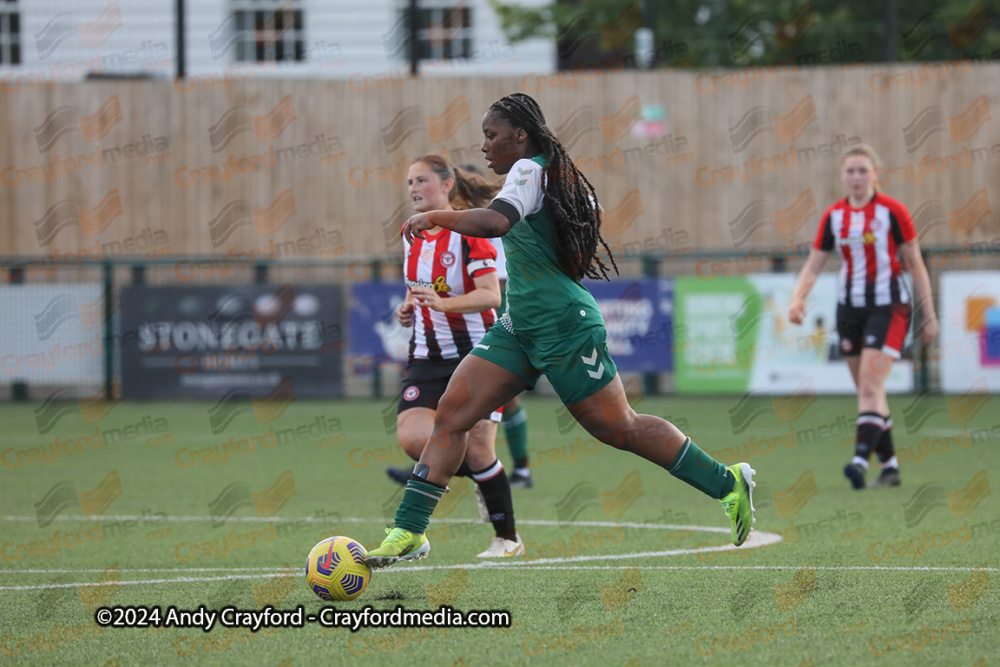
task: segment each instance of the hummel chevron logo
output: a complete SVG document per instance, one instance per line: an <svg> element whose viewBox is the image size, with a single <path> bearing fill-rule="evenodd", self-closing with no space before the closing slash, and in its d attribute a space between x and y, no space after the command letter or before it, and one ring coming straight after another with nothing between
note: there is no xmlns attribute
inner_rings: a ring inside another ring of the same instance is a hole
<svg viewBox="0 0 1000 667"><path fill-rule="evenodd" d="M597 361L597 350L594 348L590 357L581 355L581 359L588 365L593 366ZM587 373L594 379L600 379L603 375L605 368L602 362L596 371L590 370L588 368Z"/></svg>
<svg viewBox="0 0 1000 667"><path fill-rule="evenodd" d="M527 170L520 168L518 168L518 170L519 174L523 176L529 174L533 171L529 169Z"/></svg>

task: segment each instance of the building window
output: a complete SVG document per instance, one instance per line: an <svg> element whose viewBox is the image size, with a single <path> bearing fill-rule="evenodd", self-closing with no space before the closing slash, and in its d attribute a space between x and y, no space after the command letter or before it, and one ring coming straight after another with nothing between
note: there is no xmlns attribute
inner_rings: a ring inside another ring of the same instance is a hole
<svg viewBox="0 0 1000 667"><path fill-rule="evenodd" d="M20 17L18 9L17 0L0 0L0 65L16 65L21 63Z"/></svg>
<svg viewBox="0 0 1000 667"><path fill-rule="evenodd" d="M452 3L427 1L420 4L418 23L418 56L420 60L459 59L468 59L472 52L471 11L465 2Z"/></svg>
<svg viewBox="0 0 1000 667"><path fill-rule="evenodd" d="M304 26L304 13L299 0L233 0L232 7L235 31L236 61L268 61L285 62L306 60L307 54Z"/></svg>

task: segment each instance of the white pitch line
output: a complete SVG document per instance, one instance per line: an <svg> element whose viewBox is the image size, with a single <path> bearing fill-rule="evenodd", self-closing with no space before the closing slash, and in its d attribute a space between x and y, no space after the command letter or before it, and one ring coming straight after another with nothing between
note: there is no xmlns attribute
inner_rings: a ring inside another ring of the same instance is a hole
<svg viewBox="0 0 1000 667"><path fill-rule="evenodd" d="M636 522L586 521L526 520L518 519L518 524L568 528L575 526L636 528L656 530L688 530L729 534L731 528L666 524L655 524ZM96 515L91 517L61 516L54 517L53 521L80 522L89 522L97 520L112 521L173 522L209 522L217 520L210 516L166 516L144 515ZM377 519L354 517L280 517L236 516L226 518L224 522L261 522L352 523L384 523L385 519ZM459 518L435 518L430 521L435 524L451 523L460 524L477 524L484 523L481 519ZM33 523L37 521L37 516L14 515L0 517L0 521Z"/></svg>
<svg viewBox="0 0 1000 667"><path fill-rule="evenodd" d="M353 517L303 517L299 518L279 517L242 517L180 516L128 515L59 516L52 517L52 521L74 522L91 522L96 520L113 521L142 521L147 523L162 522L209 522L224 518L225 522L279 522L334 523L338 522L353 523L359 523L381 521L385 519L376 520ZM39 517L33 516L13 515L15 516L0 516L0 521L15 522L36 522ZM462 521L475 522L471 519L453 520L453 522Z"/></svg>
<svg viewBox="0 0 1000 667"><path fill-rule="evenodd" d="M541 558L522 561L484 562L462 565L420 566L406 568L402 570L388 570L392 572L449 569L461 567L469 570L526 567L531 568L540 565L552 565L562 563L573 563L600 560L621 560L670 556L756 548L778 543L783 539L777 534L754 532L741 548L730 544L689 549L682 549L624 554L613 554L559 558ZM165 571L169 570L145 569L147 570L120 570L120 572ZM249 571L260 571L273 573L276 569L253 568ZM0 590L27 590L22 587L0 587ZM116 583L125 584L125 582L108 582L100 584L80 584L84 585L112 585ZM190 570L175 569L171 571L179 572L186 571L205 571L197 568ZM14 570L0 570L0 575L18 572ZM233 578L249 578L262 575L240 575ZM103 570L77 570L77 572L107 572ZM65 570L53 570L49 572L73 572ZM55 585L55 587L72 586L69 584ZM152 583L150 582L133 582L137 583Z"/></svg>
<svg viewBox="0 0 1000 667"><path fill-rule="evenodd" d="M467 569L512 568L525 565L527 569L559 563L573 563L597 560L614 560L658 557L729 550L737 548L730 544L698 548L599 556L583 556L564 558L541 558L528 561L513 561L502 563L483 562L459 566ZM240 568L239 571L251 571L259 574L231 574L220 577L181 577L169 579L70 583L21 586L0 586L0 590L37 590L86 586L131 585L199 582L298 576L282 572L276 572L274 568ZM730 533L729 529L716 527L598 521L562 522L547 520L521 520L521 524L528 525L572 527L581 526L596 527L639 528L655 530L684 530L715 533ZM743 548L753 548L781 542L783 536L759 531L752 534ZM132 570L119 570L119 572L182 572L227 571L227 568L194 568L176 569L147 568ZM105 569L56 570L0 570L0 574L37 573L107 572ZM422 571L444 569L454 569L455 565L412 567L394 571ZM452 523L481 523L481 521L472 519L453 519ZM349 517L342 520L372 521L368 519ZM203 517L194 517L199 520L210 520Z"/></svg>
<svg viewBox="0 0 1000 667"><path fill-rule="evenodd" d="M129 568L117 570L122 573L181 572L273 572L279 568L255 567L241 567L223 568ZM78 573L100 573L107 572L108 568L98 569L28 569L0 570L0 575L9 574L45 574Z"/></svg>
<svg viewBox="0 0 1000 667"><path fill-rule="evenodd" d="M975 571L1000 572L1000 568L985 568L972 566L962 567L916 567L838 566L788 565L760 566L684 566L645 565L639 566L641 570L675 570L679 571L694 570L797 570L805 569L837 571L858 571L915 572L942 571L947 572L966 572ZM526 569L529 570L615 570L628 569L631 565L608 565L604 566L592 565L581 566L567 565L543 565ZM421 566L405 566L395 569L378 570L379 574L385 573L398 573L412 571L423 571L461 568L466 569L484 569L475 565L474 566L459 565ZM514 563L498 563L490 565L494 568L517 570ZM527 571L524 567L520 571Z"/></svg>
<svg viewBox="0 0 1000 667"><path fill-rule="evenodd" d="M182 577L166 579L127 581L88 582L26 586L8 586L0 587L0 590L33 590L67 588L82 587L113 586L140 585L151 584L205 582L247 579L257 579L265 575L229 575L224 577ZM298 575L276 572L270 577L293 577Z"/></svg>
<svg viewBox="0 0 1000 667"><path fill-rule="evenodd" d="M799 570L805 568L816 570L841 571L868 571L931 572L935 571L952 572L978 571L993 572L1000 572L1000 568L986 568L975 566L959 566L955 567L935 566L837 566L781 565L686 566L646 565L641 569L660 570ZM273 567L245 568L236 567L232 568L160 568L120 569L120 573L174 572L178 573L215 571L238 572L254 572L277 576L281 573L282 567ZM103 573L108 571L104 569L61 569L45 570L37 569L3 570L0 574L22 574ZM407 566L379 571L379 574L443 569L466 568L471 567L463 564L419 566ZM576 570L627 569L630 565L614 565L600 566L546 565L535 568L546 570ZM498 563L490 566L496 568L509 567L513 564ZM105 584L61 584L66 586L85 585L109 585ZM482 564L473 564L478 568Z"/></svg>
<svg viewBox="0 0 1000 667"><path fill-rule="evenodd" d="M806 566L642 566L644 570L688 571L697 570L769 570L776 571L799 570L806 568L827 571L865 571L900 572L926 572L930 571L953 572L983 571L990 572L1000 572L1000 568L960 567L892 567L864 566ZM139 585L148 584L206 582L252 579L258 579L265 575L229 575L222 577L181 577L168 579L129 581L90 582L25 586L0 586L0 590L36 590L83 587ZM452 570L456 568L471 569L484 569L479 565L440 565L438 566L405 566L384 571L395 573L415 572L439 570ZM626 569L630 566L545 566L525 568L520 571L545 570L617 570ZM299 575L271 569L268 578L293 578ZM494 564L493 568L517 570L512 564Z"/></svg>
<svg viewBox="0 0 1000 667"><path fill-rule="evenodd" d="M919 429L913 436L955 436L966 435L969 429L963 429L931 428L929 429Z"/></svg>
<svg viewBox="0 0 1000 667"><path fill-rule="evenodd" d="M816 570L846 571L953 572L975 571L1000 572L1000 568L985 568L977 566L828 566L799 565L670 566L662 565L643 565L641 569L660 570L799 570L805 568ZM283 566L247 568L243 567L223 568L157 568L119 569L120 574L163 572L183 573L224 571L225 572L251 572L277 576L284 569ZM500 563L487 565L479 564L466 565L462 564L423 566L404 566L400 568L380 570L378 574L461 568L485 569L513 567L513 563ZM24 569L0 571L0 575L13 574L28 574L103 573L108 571L104 569ZM631 565L584 566L562 565L542 565L535 568L545 570L574 570L627 569ZM108 585L106 584L65 584L66 586L83 585Z"/></svg>
<svg viewBox="0 0 1000 667"><path fill-rule="evenodd" d="M779 543L784 539L781 535L763 532L755 530L741 548L728 544L690 549L680 549L622 554L612 554L588 556L577 556L562 558L542 558L520 561L487 562L469 566L469 569L485 569L499 567L511 567L545 565L561 563L572 563L599 560L620 560L698 554L704 553L757 548ZM700 530L706 532L718 532L715 528L704 528L688 526L687 529ZM722 532L730 533L729 529Z"/></svg>
<svg viewBox="0 0 1000 667"><path fill-rule="evenodd" d="M730 533L729 529L714 527L620 522L580 521L563 527L579 526L637 528L656 530L685 530L716 533ZM273 572L275 568L250 567L245 568L141 568L119 569L123 573L184 572ZM107 569L93 568L95 569L0 569L0 576L13 574L104 573ZM680 555L686 553L697 553L735 549L736 547L727 544L714 547L706 547L690 550L677 550L626 555L620 558L655 556L660 555ZM611 556L596 556L564 559L538 559L516 563L508 563L503 566L539 564L547 564L555 562L577 562L581 560L607 559ZM756 543L760 535L773 535L757 531L751 534L748 544L748 548L774 543L781 541L781 537L766 543ZM557 521L541 520L520 520L519 523L526 525L553 526L564 525ZM484 562L467 566L475 569L497 567L496 563ZM478 524L483 522L477 519L452 519L452 523ZM426 566L420 569L446 569L456 566ZM449 521L435 519L431 523L441 523ZM352 516L347 519L358 519ZM413 572L415 568L407 568Z"/></svg>

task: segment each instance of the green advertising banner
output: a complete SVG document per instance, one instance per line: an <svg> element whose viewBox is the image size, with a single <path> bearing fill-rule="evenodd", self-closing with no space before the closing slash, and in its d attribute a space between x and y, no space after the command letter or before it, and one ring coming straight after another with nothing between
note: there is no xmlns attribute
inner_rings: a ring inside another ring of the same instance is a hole
<svg viewBox="0 0 1000 667"><path fill-rule="evenodd" d="M697 277L678 277L675 281L674 303L675 379L677 390L682 393L744 393L748 391L752 369L748 359L749 347L754 343L762 305L755 288L745 277L723 277L708 279Z"/></svg>
<svg viewBox="0 0 1000 667"><path fill-rule="evenodd" d="M801 326L792 325L786 317L796 279L793 273L778 274L753 274L742 277L683 277L676 279L674 297L674 351L677 392L698 394L719 393L743 394L748 392L776 395L852 393L856 390L848 368L841 354L836 327L837 277L830 273L820 274L807 300L805 320ZM913 391L913 373L908 337L901 360L894 363L886 381L886 390L892 393Z"/></svg>

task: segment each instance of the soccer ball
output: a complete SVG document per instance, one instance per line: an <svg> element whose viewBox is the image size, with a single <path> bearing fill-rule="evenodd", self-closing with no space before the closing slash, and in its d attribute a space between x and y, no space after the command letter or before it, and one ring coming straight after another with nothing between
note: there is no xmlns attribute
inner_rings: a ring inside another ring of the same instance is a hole
<svg viewBox="0 0 1000 667"><path fill-rule="evenodd" d="M358 542L349 537L335 536L323 540L315 545L308 555L306 569L306 580L312 591L322 599L330 601L338 600L342 601L353 600L363 593L369 582L372 569L364 563L367 553L366 549Z"/></svg>

